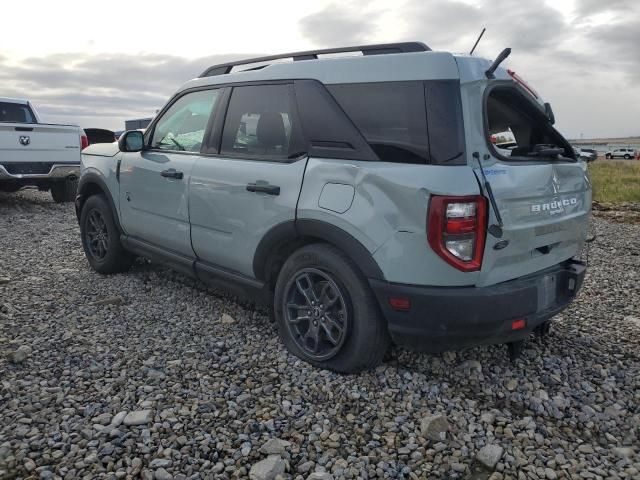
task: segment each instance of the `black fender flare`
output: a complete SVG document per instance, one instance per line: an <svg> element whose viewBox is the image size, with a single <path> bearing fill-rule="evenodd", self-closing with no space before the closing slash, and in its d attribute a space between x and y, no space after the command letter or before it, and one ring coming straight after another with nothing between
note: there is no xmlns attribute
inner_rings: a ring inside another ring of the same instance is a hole
<svg viewBox="0 0 640 480"><path fill-rule="evenodd" d="M279 245L295 241L305 237L318 239L331 244L340 249L350 257L368 279L385 280L384 274L370 252L354 237L342 229L324 221L309 219L299 219L281 223L275 226L265 234L256 249L253 260L253 267L255 278L266 282L268 273L266 269L269 257Z"/></svg>
<svg viewBox="0 0 640 480"><path fill-rule="evenodd" d="M87 198L95 191L93 186L97 186L105 196L112 211L114 220L120 233L124 233L119 220L118 211L110 191L104 179L98 173L89 172L81 176L79 181L75 203L76 214L79 222L82 207Z"/></svg>

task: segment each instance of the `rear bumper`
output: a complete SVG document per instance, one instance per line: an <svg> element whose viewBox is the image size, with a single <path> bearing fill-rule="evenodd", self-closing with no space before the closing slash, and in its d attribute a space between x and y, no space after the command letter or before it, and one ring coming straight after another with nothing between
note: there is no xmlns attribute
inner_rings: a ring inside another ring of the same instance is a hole
<svg viewBox="0 0 640 480"><path fill-rule="evenodd" d="M395 343L414 350L435 352L457 349L471 345L508 343L526 338L535 328L565 308L575 297L582 284L586 270L585 264L572 260L563 263L532 275L486 287L426 287L396 284L375 280L370 281L388 324L389 331ZM408 311L399 311L392 308L389 302L390 298L409 299L410 307ZM512 321L525 319L525 328L512 330Z"/></svg>
<svg viewBox="0 0 640 480"><path fill-rule="evenodd" d="M27 180L60 179L72 176L80 177L80 164L53 164L47 172L43 173L32 173L27 171L24 173L11 173L2 165L0 165L0 180Z"/></svg>

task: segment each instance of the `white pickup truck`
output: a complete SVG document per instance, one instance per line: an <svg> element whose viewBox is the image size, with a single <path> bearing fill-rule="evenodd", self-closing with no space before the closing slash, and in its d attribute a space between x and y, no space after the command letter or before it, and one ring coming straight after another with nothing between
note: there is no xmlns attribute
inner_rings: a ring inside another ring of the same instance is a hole
<svg viewBox="0 0 640 480"><path fill-rule="evenodd" d="M0 191L13 192L27 186L35 186L44 191L50 191L54 200L59 203L73 201L75 197L80 170L81 150L89 144L83 130L79 126L40 123L37 113L28 100L4 98L0 97Z"/></svg>

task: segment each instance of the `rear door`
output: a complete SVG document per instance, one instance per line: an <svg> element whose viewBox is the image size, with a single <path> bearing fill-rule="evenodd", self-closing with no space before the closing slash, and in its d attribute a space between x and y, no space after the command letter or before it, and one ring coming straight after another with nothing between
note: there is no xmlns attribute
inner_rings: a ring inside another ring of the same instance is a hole
<svg viewBox="0 0 640 480"><path fill-rule="evenodd" d="M551 125L540 110L518 86L502 85L488 91L485 105L487 130L484 141L489 148L489 158L484 160L484 174L491 186L503 224L503 237L488 235L478 285L489 285L539 271L573 257L581 251L586 237L591 206L591 187L585 163L576 159L570 146ZM507 150L494 147L488 140L491 135L502 136L514 142L516 146ZM559 156L553 155L553 148L564 148L565 153ZM479 168L474 169L480 183L483 179ZM491 212L490 224L498 224L495 215Z"/></svg>
<svg viewBox="0 0 640 480"><path fill-rule="evenodd" d="M123 153L120 169L120 210L122 226L129 235L184 256L194 257L190 236L188 191L193 167L199 157L211 115L220 96L220 89L210 89L189 92L175 99L152 126L149 143L142 152Z"/></svg>
<svg viewBox="0 0 640 480"><path fill-rule="evenodd" d="M194 250L202 262L253 277L253 257L259 242L270 229L277 225L295 220L296 208L307 161L291 83L239 86L232 89L225 119L217 118L214 137L221 139L220 145L212 145L210 155L199 158L192 172L190 195L191 238Z"/></svg>

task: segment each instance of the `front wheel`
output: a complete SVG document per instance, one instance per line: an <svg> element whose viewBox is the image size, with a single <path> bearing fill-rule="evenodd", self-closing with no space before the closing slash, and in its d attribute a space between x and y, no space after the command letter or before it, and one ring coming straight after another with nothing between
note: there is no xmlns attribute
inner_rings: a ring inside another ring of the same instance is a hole
<svg viewBox="0 0 640 480"><path fill-rule="evenodd" d="M112 211L104 195L93 195L87 199L82 208L80 219L80 225L82 245L89 263L95 271L106 274L123 272L129 269L133 262L134 257L124 249L120 241L120 235L114 220Z"/></svg>
<svg viewBox="0 0 640 480"><path fill-rule="evenodd" d="M606 154L605 157L606 159L610 159L612 158L610 154Z"/></svg>
<svg viewBox="0 0 640 480"><path fill-rule="evenodd" d="M57 203L63 203L70 202L74 201L76 196L78 184L78 178L66 178L66 179L52 183L50 188L53 200Z"/></svg>
<svg viewBox="0 0 640 480"><path fill-rule="evenodd" d="M631 156L627 154L625 154L624 157L624 159L631 159Z"/></svg>
<svg viewBox="0 0 640 480"><path fill-rule="evenodd" d="M300 248L287 259L279 274L274 295L274 308L279 334L286 347L298 357L316 366L344 373L352 373L374 367L381 362L390 344L390 340L386 324L381 314L377 301L366 280L355 264L341 251L332 246L324 244L314 244Z"/></svg>

